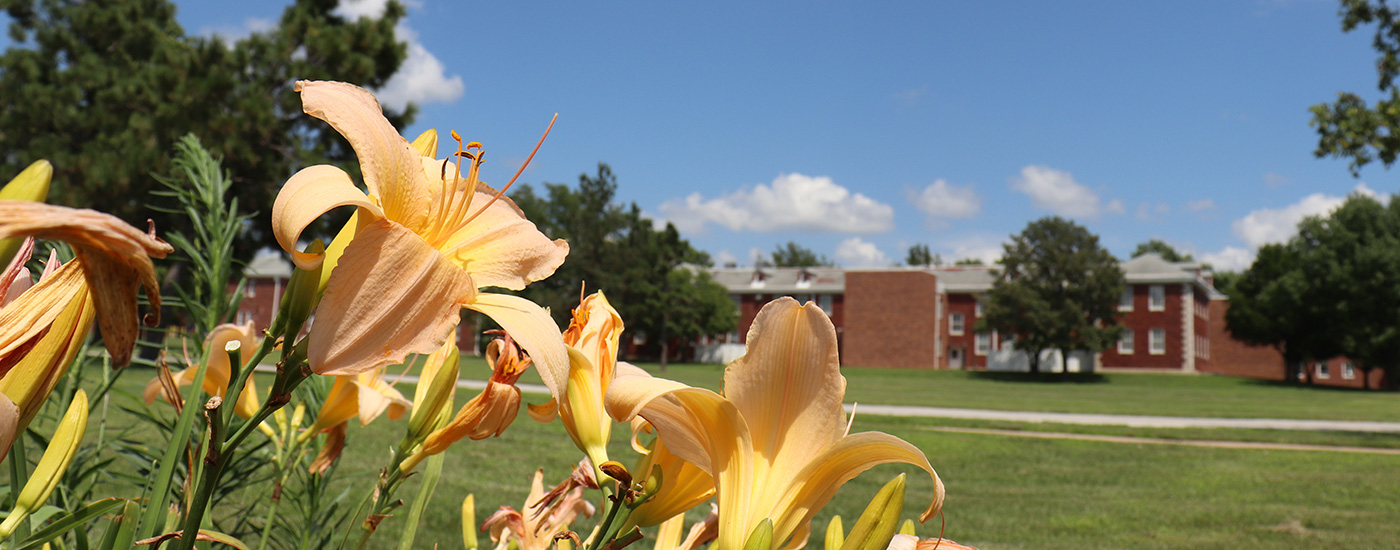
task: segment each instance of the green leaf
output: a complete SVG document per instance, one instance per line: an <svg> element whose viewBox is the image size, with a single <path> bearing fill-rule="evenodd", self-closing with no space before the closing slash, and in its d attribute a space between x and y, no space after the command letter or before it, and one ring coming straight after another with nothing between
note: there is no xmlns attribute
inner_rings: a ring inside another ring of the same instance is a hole
<svg viewBox="0 0 1400 550"><path fill-rule="evenodd" d="M445 453L440 453L428 457L426 471L421 482L418 494L411 508L399 546L399 550L411 550L416 536L416 532L424 512L441 475L445 458Z"/></svg>
<svg viewBox="0 0 1400 550"><path fill-rule="evenodd" d="M75 513L55 516L50 524L42 529L36 531L15 546L15 550L37 550L47 543L75 528L83 525L128 502L122 499L112 498L107 498L89 504Z"/></svg>

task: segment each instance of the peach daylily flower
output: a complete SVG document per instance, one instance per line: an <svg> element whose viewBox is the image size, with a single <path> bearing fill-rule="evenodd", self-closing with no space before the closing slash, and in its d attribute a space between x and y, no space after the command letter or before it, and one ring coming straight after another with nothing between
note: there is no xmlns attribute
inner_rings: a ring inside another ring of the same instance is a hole
<svg viewBox="0 0 1400 550"><path fill-rule="evenodd" d="M903 534L896 534L888 545L887 550L977 550L976 548L959 544L951 540L938 538L919 539L915 536Z"/></svg>
<svg viewBox="0 0 1400 550"><path fill-rule="evenodd" d="M316 373L338 375L355 374L403 362L410 353L428 354L439 348L457 322L462 306L483 313L504 327L541 367L542 379L556 394L565 388L567 357L556 325L541 307L518 296L477 292L481 287L500 287L516 290L552 274L567 254L568 244L544 237L511 201L479 181L480 147L476 142L459 149L457 157L471 160L464 175L460 164L437 160L404 139L387 121L372 94L348 83L303 81L296 84L306 113L327 122L345 137L357 154L367 192L361 191L342 169L326 165L308 167L291 177L277 197L272 211L274 235L300 268L315 268L325 256L298 251L295 246L304 228L334 207L357 206L356 227L327 281L324 296L310 330L309 364Z"/></svg>
<svg viewBox="0 0 1400 550"><path fill-rule="evenodd" d="M795 547L806 541L812 517L829 501L839 486L872 466L892 462L908 463L928 471L936 492L920 520L927 520L941 509L944 487L922 451L899 438L880 432L847 434L848 424L842 404L846 382L840 371L834 327L821 309L810 303L802 307L789 297L768 303L759 313L748 336L748 353L728 366L724 379L724 395L667 380L637 376L619 376L608 391L606 404L613 417L626 422L640 416L650 422L671 451L714 476L719 510L719 535L715 550L742 550L750 534L765 520L772 520L774 549Z"/></svg>
<svg viewBox="0 0 1400 550"><path fill-rule="evenodd" d="M206 376L202 385L205 393L224 397L233 372L224 345L236 339L241 345L243 364L240 368L252 368L253 351L259 344L259 336L251 321L242 325L222 324L214 328L205 341L205 348L209 354ZM256 414L261 405L259 400L254 377L249 377L235 405L235 413L246 419ZM144 400L149 406L159 395L169 402L174 402L176 397L165 393L158 377L149 382L144 392ZM198 368L190 367L172 375L177 387L193 383Z"/></svg>
<svg viewBox="0 0 1400 550"><path fill-rule="evenodd" d="M144 287L152 309L144 318L146 325L154 326L159 322L160 302L159 288L151 258L163 258L174 249L152 234L143 233L115 217L91 210L70 208L26 201L0 200L0 239L24 236L69 242L77 256L73 262L82 273L96 306L96 317L107 349L115 365L122 366L129 362L138 332L137 297L135 293L138 284ZM42 329L39 324L18 323L6 313L0 313L0 357L12 351L11 343L31 340Z"/></svg>
<svg viewBox="0 0 1400 550"><path fill-rule="evenodd" d="M377 417L387 412L391 420L397 420L410 410L411 404L399 391L383 379L383 367L362 373L334 377L334 382L321 407L312 426L303 433L301 438L305 439L317 433L334 428L358 417L362 426L366 426Z"/></svg>

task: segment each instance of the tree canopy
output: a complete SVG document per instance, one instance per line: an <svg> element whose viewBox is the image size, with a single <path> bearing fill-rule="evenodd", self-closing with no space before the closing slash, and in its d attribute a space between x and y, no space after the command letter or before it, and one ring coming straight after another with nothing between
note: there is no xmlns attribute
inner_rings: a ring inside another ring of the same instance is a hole
<svg viewBox="0 0 1400 550"><path fill-rule="evenodd" d="M529 185L519 185L512 194L516 203L547 236L567 239L571 247L568 259L551 278L531 284L522 294L550 309L555 321L564 327L582 292L603 291L622 317L625 325L624 343L639 334L662 357L668 357L670 341L687 342L704 334L723 334L735 329L739 312L723 286L713 281L705 269L711 262L708 255L692 247L670 223L657 229L635 203L627 206L614 202L617 186L616 177L607 164L599 164L595 175L581 174L577 186L544 182L541 196Z"/></svg>
<svg viewBox="0 0 1400 550"><path fill-rule="evenodd" d="M1116 322L1116 307L1125 283L1118 261L1099 244L1097 236L1071 221L1055 216L1033 221L1006 246L997 278L988 294L983 318L978 321L977 330L995 330L1003 334L1015 335L1015 349L1028 353L1031 372L1039 372L1039 356L1044 350L1058 349L1063 359L1072 350L1102 351L1116 340L1121 329Z"/></svg>
<svg viewBox="0 0 1400 550"><path fill-rule="evenodd" d="M1382 97L1369 107L1366 100L1353 92L1340 92L1335 102L1318 104L1309 108L1313 115L1310 124L1318 133L1319 141L1314 153L1318 157L1333 157L1349 159L1349 169L1355 177L1366 164L1378 160L1388 169L1400 154L1400 90L1396 86L1395 79L1400 73L1400 11L1381 0L1341 0L1339 11L1343 32L1350 32L1362 26L1376 24L1372 45L1379 54L1376 64L1378 72L1378 89Z"/></svg>
<svg viewBox="0 0 1400 550"><path fill-rule="evenodd" d="M239 242L239 255L246 258L262 246L275 246L269 228L270 207L278 189L294 171L305 164L336 163L357 175L353 153L339 135L320 121L304 115L291 84L300 79L334 79L372 88L383 86L405 60L406 45L395 40L394 27L405 11L392 1L380 19L347 20L334 13L338 0L299 0L286 8L276 26L229 44L219 37L188 36L175 19L176 6L166 0L118 0L102 2L7 0L12 46L0 56L0 179L7 180L34 160L49 159L54 167L52 201L70 206L98 207L142 228L153 217L160 231L190 229L180 215L150 211L150 191L162 188L153 176L171 171L169 152L183 135L194 133L230 174L235 196L246 211L259 212ZM397 128L410 122L414 108L388 115Z"/></svg>
<svg viewBox="0 0 1400 550"><path fill-rule="evenodd" d="M776 267L825 267L834 266L833 262L824 255L820 255L809 249L800 245L794 241L789 241L784 245L779 246L771 253L772 264Z"/></svg>
<svg viewBox="0 0 1400 550"><path fill-rule="evenodd" d="M1177 251L1174 247L1162 240L1154 238L1142 243L1138 244L1131 256L1133 259L1148 253L1156 253L1161 256L1164 260L1171 262L1186 262L1193 261L1193 257L1189 254L1183 254Z"/></svg>
<svg viewBox="0 0 1400 550"><path fill-rule="evenodd" d="M1308 217L1298 224L1299 233L1287 243L1262 247L1253 265L1241 275L1230 292L1231 306L1226 318L1227 328L1235 338L1254 344L1275 346L1284 356L1288 375L1295 376L1305 361L1344 355L1366 374L1376 369L1384 370L1393 388L1400 379L1400 298L1400 202L1392 201L1388 207L1369 196L1354 194L1328 216Z"/></svg>
<svg viewBox="0 0 1400 550"><path fill-rule="evenodd" d="M942 260L941 255L931 252L927 244L917 243L908 248L905 264L911 266L933 267L942 265Z"/></svg>

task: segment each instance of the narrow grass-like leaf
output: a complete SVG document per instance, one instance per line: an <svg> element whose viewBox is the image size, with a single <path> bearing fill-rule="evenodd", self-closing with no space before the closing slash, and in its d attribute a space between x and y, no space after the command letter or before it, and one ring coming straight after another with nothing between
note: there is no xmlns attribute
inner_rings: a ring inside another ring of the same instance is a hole
<svg viewBox="0 0 1400 550"><path fill-rule="evenodd" d="M97 518L127 502L123 499L107 498L92 503L74 513L55 516L47 526L34 532L16 546L14 550L37 550L47 543L69 531Z"/></svg>

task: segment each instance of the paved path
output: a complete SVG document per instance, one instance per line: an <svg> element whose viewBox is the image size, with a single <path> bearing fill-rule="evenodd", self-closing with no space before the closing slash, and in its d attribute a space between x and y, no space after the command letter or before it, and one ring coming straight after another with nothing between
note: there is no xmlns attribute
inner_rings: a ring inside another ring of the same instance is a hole
<svg viewBox="0 0 1400 550"><path fill-rule="evenodd" d="M1230 428L1388 433L1400 434L1400 422L1244 418L1186 417L1011 411L914 406L879 405L860 404L854 407L857 413L888 416L950 418L1074 424L1161 428ZM546 386L534 384L516 384L525 393L548 394ZM467 389L483 389L487 382L475 380L460 380L457 387ZM403 382L416 384L418 377L409 375L401 377ZM266 367L259 367L259 370L276 370ZM846 408L849 412L854 406L847 404Z"/></svg>
<svg viewBox="0 0 1400 550"><path fill-rule="evenodd" d="M1132 444L1149 444L1241 449L1340 452L1371 454L1400 455L1400 449L1280 443L1209 440L1183 440L1158 438L1046 432L948 427L934 427L924 426L915 429L930 431L979 434L1047 439L1064 439Z"/></svg>

